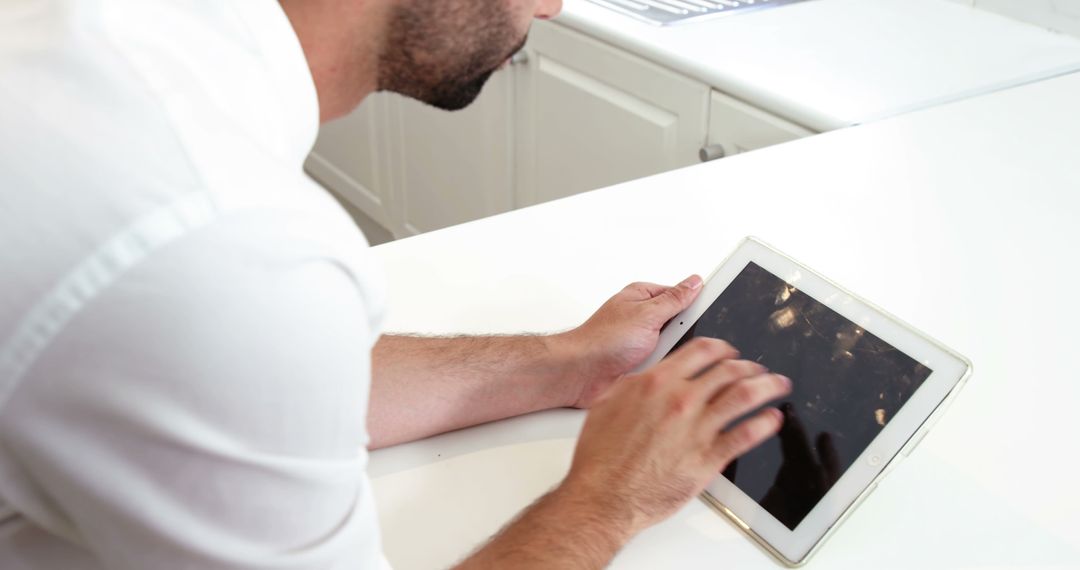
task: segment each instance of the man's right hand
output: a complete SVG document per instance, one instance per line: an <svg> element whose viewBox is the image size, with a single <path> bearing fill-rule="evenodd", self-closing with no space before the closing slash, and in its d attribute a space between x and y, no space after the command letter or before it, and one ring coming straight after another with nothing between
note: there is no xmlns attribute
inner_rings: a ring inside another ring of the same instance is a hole
<svg viewBox="0 0 1080 570"><path fill-rule="evenodd" d="M752 361L738 360L738 351L724 341L696 337L664 360L643 373L625 376L609 389L589 413L577 446L571 469L559 491L593 504L629 537L675 513L681 506L700 493L731 461L775 434L781 428L783 413L770 407L732 426L732 422L766 403L791 393L790 379L768 372L764 366Z"/></svg>
<svg viewBox="0 0 1080 570"><path fill-rule="evenodd" d="M755 409L790 392L790 380L770 373L758 363L738 359L738 351L723 341L701 338L692 340L646 372L620 378L593 404L585 423L569 474L560 486L536 502L481 549L457 566L457 570L485 570L494 568L594 570L605 567L620 548L635 534L669 516L704 489L733 459L778 432L784 416L771 407L738 423L733 422Z"/></svg>

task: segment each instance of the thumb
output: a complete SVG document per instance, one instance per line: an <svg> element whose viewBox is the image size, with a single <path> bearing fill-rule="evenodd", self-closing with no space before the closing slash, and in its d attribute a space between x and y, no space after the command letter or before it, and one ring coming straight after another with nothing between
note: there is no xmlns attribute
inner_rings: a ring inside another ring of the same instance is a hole
<svg viewBox="0 0 1080 570"><path fill-rule="evenodd" d="M697 275L692 275L679 284L664 291L652 299L653 314L662 324L686 308L696 299L700 292L703 284L702 278Z"/></svg>

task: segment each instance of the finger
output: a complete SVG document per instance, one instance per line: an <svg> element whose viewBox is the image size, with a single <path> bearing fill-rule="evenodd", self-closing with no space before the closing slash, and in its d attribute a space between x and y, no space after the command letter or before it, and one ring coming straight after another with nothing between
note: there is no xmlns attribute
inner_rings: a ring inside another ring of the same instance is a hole
<svg viewBox="0 0 1080 570"><path fill-rule="evenodd" d="M700 276L692 275L678 285L668 288L657 294L649 301L652 309L650 316L657 321L657 327L688 307L700 293L703 283Z"/></svg>
<svg viewBox="0 0 1080 570"><path fill-rule="evenodd" d="M633 300L640 301L650 300L670 288L668 286L647 282L636 282L628 285L622 291L628 294Z"/></svg>
<svg viewBox="0 0 1080 570"><path fill-rule="evenodd" d="M696 376L705 369L722 360L738 357L738 351L728 343L722 340L703 337L696 337L686 343L666 358L656 365L657 373L666 376L671 376L683 379L689 379Z"/></svg>
<svg viewBox="0 0 1080 570"><path fill-rule="evenodd" d="M840 462L838 453L833 443L832 436L827 432L822 432L817 439L817 450L820 457L822 466L829 483L833 483L839 478L840 470Z"/></svg>
<svg viewBox="0 0 1080 570"><path fill-rule="evenodd" d="M793 404L785 403L780 408L784 416L784 427L780 435L781 451L786 460L810 464L816 461L812 453L810 439L801 421L797 416Z"/></svg>
<svg viewBox="0 0 1080 570"><path fill-rule="evenodd" d="M747 360L728 359L722 361L716 365L704 371L694 379L693 386L703 400L710 400L731 383L741 379L766 374L768 371L766 367L755 361Z"/></svg>
<svg viewBox="0 0 1080 570"><path fill-rule="evenodd" d="M775 408L767 408L718 436L713 446L713 458L718 465L718 469L721 469L733 460L760 444L777 433L783 422L784 415Z"/></svg>
<svg viewBox="0 0 1080 570"><path fill-rule="evenodd" d="M771 401L789 394L791 390L791 382L781 375L771 374L763 374L741 379L730 384L719 393L705 409L710 423L709 427L718 430L755 409Z"/></svg>

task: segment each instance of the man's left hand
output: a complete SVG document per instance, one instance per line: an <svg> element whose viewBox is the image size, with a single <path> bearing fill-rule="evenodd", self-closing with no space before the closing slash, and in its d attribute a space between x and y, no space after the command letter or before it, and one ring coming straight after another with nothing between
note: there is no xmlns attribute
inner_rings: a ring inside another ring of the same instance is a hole
<svg viewBox="0 0 1080 570"><path fill-rule="evenodd" d="M664 324L691 304L701 291L703 281L700 276L694 275L673 287L641 282L630 284L607 301L582 325L558 336L579 359L580 365L574 376L579 380L570 405L579 408L589 408L616 380L642 363L656 347L660 331Z"/></svg>

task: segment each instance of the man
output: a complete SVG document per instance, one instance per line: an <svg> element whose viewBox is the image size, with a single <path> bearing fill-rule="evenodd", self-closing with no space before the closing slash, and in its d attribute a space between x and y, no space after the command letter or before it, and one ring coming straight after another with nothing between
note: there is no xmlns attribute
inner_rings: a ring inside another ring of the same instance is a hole
<svg viewBox="0 0 1080 570"><path fill-rule="evenodd" d="M702 286L696 275L675 287L635 283L614 296L580 327L551 336L440 338L379 336L384 290L366 243L336 203L301 172L319 123L344 114L377 89L393 90L448 109L464 107L477 95L485 79L522 44L531 18L554 16L560 0L285 0L8 0L0 10L0 550L0 567L86 569L377 568L383 562L364 450L557 405L591 408L567 479L464 561L460 568L600 568L636 533L669 515L696 494L733 458L776 432L781 418L771 407L738 424L734 420L789 391L789 382L737 357L736 350L719 341L696 341L642 375L627 375L654 348L661 325L691 302Z"/></svg>

